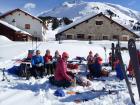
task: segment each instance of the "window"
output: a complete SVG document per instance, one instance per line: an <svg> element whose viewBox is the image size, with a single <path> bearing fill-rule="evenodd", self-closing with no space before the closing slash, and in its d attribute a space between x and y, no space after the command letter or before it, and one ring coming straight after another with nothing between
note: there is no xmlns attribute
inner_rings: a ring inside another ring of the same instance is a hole
<svg viewBox="0 0 140 105"><path fill-rule="evenodd" d="M108 36L103 36L103 40L108 40Z"/></svg>
<svg viewBox="0 0 140 105"><path fill-rule="evenodd" d="M96 21L96 25L102 25L103 23L103 21Z"/></svg>
<svg viewBox="0 0 140 105"><path fill-rule="evenodd" d="M25 29L30 29L30 24L25 24Z"/></svg>
<svg viewBox="0 0 140 105"><path fill-rule="evenodd" d="M91 40L92 38L92 36L88 36L88 39Z"/></svg>
<svg viewBox="0 0 140 105"><path fill-rule="evenodd" d="M123 36L122 39L123 41L127 41L128 39L128 37L127 36Z"/></svg>
<svg viewBox="0 0 140 105"><path fill-rule="evenodd" d="M119 37L118 35L117 35L113 35L113 39L117 39L118 41Z"/></svg>
<svg viewBox="0 0 140 105"><path fill-rule="evenodd" d="M80 39L84 39L84 34L77 34L77 38Z"/></svg>
<svg viewBox="0 0 140 105"><path fill-rule="evenodd" d="M67 35L67 39L72 39L72 35Z"/></svg>

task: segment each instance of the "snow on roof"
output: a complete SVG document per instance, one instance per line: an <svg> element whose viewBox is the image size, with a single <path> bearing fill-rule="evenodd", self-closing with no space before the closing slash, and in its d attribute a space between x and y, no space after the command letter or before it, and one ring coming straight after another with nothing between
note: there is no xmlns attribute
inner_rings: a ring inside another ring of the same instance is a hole
<svg viewBox="0 0 140 105"><path fill-rule="evenodd" d="M101 13L96 14L98 13L94 14L92 14L79 19L80 20L75 21L72 23L63 27L59 28L55 30L56 32L56 34L62 33L63 32L81 23L89 19L97 16L98 15L102 15L108 18L109 19L111 18L109 18L101 12ZM130 30L126 27L123 25L122 25L116 21L115 20L111 20L113 21L120 26L125 28L126 29L130 32L136 35L136 36L140 36L140 32L139 34Z"/></svg>
<svg viewBox="0 0 140 105"><path fill-rule="evenodd" d="M2 14L0 17L1 18L6 16L10 14L11 13L18 11L20 11L24 13L25 13L33 18L34 18L42 23L44 22L39 18L35 16L34 16L31 14L25 11L18 8L17 9L11 10L7 12Z"/></svg>
<svg viewBox="0 0 140 105"><path fill-rule="evenodd" d="M96 14L92 15L94 14L90 15L89 15L79 19L80 20L74 21L74 22L70 24L65 26L58 29L56 29L58 34L59 33L60 33L78 24L92 17L98 15Z"/></svg>
<svg viewBox="0 0 140 105"><path fill-rule="evenodd" d="M12 29L17 32L19 32L23 34L25 34L32 35L27 32L16 27L4 21L0 20L0 23Z"/></svg>
<svg viewBox="0 0 140 105"><path fill-rule="evenodd" d="M0 35L0 42L10 42L12 41L3 35Z"/></svg>

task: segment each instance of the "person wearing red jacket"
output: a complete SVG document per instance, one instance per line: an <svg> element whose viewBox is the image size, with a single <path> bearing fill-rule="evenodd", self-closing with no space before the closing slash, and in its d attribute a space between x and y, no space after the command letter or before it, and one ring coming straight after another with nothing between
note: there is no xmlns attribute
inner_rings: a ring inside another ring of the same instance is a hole
<svg viewBox="0 0 140 105"><path fill-rule="evenodd" d="M63 52L62 57L62 59L61 57L57 63L56 68L54 75L55 80L59 86L67 87L71 86L71 84L74 80L72 75L69 75L68 71L67 70L67 60L69 57L68 53L67 52Z"/></svg>
<svg viewBox="0 0 140 105"><path fill-rule="evenodd" d="M45 65L44 63L46 69L48 70L44 70L47 72L47 75L51 75L49 74L53 75L54 74L53 69L52 59L53 59L51 55L50 54L50 50L46 50L46 53L44 57L44 61Z"/></svg>
<svg viewBox="0 0 140 105"><path fill-rule="evenodd" d="M92 65L94 62L94 57L92 51L90 51L87 57L87 64L90 74L92 70Z"/></svg>
<svg viewBox="0 0 140 105"><path fill-rule="evenodd" d="M102 59L97 52L94 56L94 60L95 60L94 64L92 66L92 73L93 77L100 77L101 76L101 72L102 66L101 68L102 63Z"/></svg>

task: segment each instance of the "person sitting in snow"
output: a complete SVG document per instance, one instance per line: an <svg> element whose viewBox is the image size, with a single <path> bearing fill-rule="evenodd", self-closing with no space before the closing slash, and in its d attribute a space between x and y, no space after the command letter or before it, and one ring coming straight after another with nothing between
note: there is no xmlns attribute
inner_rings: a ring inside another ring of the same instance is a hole
<svg viewBox="0 0 140 105"><path fill-rule="evenodd" d="M93 60L94 58L94 62L91 66L91 69L89 75L88 73L87 78L91 79L95 77L100 77L101 76L101 72L102 66L101 68L102 63L102 59L97 52L96 55L95 53Z"/></svg>
<svg viewBox="0 0 140 105"><path fill-rule="evenodd" d="M61 57L61 56L58 51L57 49L55 52L55 54L53 58L53 65L54 69L56 69L56 65L58 61Z"/></svg>
<svg viewBox="0 0 140 105"><path fill-rule="evenodd" d="M132 66L131 60L130 58L129 64L127 70L128 72L129 70L129 76L133 77L134 76L135 76L133 67ZM137 54L139 62L140 65L140 51L138 50L137 49Z"/></svg>
<svg viewBox="0 0 140 105"><path fill-rule="evenodd" d="M59 87L66 87L73 86L74 83L76 86L76 82L80 85L84 86L88 86L92 84L88 81L90 80L87 81L87 79L85 79L79 75L75 75L71 72L68 72L67 69L67 60L69 57L68 53L67 52L63 52L62 56L63 57L59 59L57 63L56 68L54 75L54 78L53 76L49 78L50 83Z"/></svg>
<svg viewBox="0 0 140 105"><path fill-rule="evenodd" d="M44 68L44 60L42 56L39 54L41 53L40 50L37 50L36 53L36 55L32 57L31 61L32 67L31 73L35 78L39 78L36 76L41 76L39 77L43 78Z"/></svg>
<svg viewBox="0 0 140 105"><path fill-rule="evenodd" d="M102 63L102 59L97 52L94 56L95 61L93 65L92 64L93 68L93 71L92 72L93 76L98 77L102 76L101 75L101 71L102 67L101 68Z"/></svg>
<svg viewBox="0 0 140 105"><path fill-rule="evenodd" d="M90 74L92 70L92 66L94 62L94 57L92 51L90 51L88 56L87 57L87 64Z"/></svg>
<svg viewBox="0 0 140 105"><path fill-rule="evenodd" d="M50 50L46 50L46 53L44 57L45 68L48 69L46 71L48 76L50 74L54 74L53 71L52 57L50 53Z"/></svg>
<svg viewBox="0 0 140 105"><path fill-rule="evenodd" d="M60 87L68 87L72 85L72 82L74 82L74 78L73 80L74 75L71 73L67 71L67 60L69 57L68 53L67 52L63 52L62 56L63 57L59 59L57 63L56 68L54 75L54 81L53 78L51 78L49 79L51 83L56 85Z"/></svg>

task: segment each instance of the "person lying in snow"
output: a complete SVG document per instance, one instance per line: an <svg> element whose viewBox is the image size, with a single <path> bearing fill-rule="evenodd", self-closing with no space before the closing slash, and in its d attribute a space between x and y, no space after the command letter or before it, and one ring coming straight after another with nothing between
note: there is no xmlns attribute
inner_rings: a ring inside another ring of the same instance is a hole
<svg viewBox="0 0 140 105"><path fill-rule="evenodd" d="M31 73L35 78L39 78L36 76L41 76L39 77L43 78L44 68L44 60L42 56L39 54L41 53L40 50L37 50L36 53L36 55L32 57L31 61L32 67Z"/></svg>
<svg viewBox="0 0 140 105"><path fill-rule="evenodd" d="M67 87L72 86L72 85L75 81L81 81L79 80L81 79L76 77L77 80L73 79L75 78L75 76L72 72L68 72L67 69L67 60L69 57L69 56L67 52L63 52L62 57L63 58L60 58L57 64L56 69L54 75L54 77L50 77L49 80L51 84L52 82L52 84L57 86L60 87ZM82 82L78 82L80 83Z"/></svg>

